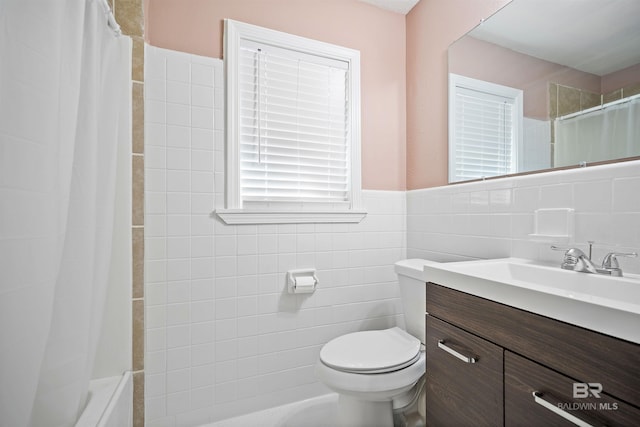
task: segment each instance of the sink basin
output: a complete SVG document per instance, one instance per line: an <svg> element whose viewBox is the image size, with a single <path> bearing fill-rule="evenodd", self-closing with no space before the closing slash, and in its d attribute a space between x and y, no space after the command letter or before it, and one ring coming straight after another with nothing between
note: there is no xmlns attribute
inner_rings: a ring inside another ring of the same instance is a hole
<svg viewBox="0 0 640 427"><path fill-rule="evenodd" d="M552 266L516 258L456 262L424 266L424 270L429 281L448 287L583 327L634 342L640 343L640 280L640 276L628 274L624 277L614 277L563 270L558 266Z"/></svg>
<svg viewBox="0 0 640 427"><path fill-rule="evenodd" d="M488 260L457 263L455 270L460 273L517 286L541 291L569 298L574 298L623 310L626 309L640 314L640 281L637 276L613 277L596 274L580 273L563 269L514 258Z"/></svg>

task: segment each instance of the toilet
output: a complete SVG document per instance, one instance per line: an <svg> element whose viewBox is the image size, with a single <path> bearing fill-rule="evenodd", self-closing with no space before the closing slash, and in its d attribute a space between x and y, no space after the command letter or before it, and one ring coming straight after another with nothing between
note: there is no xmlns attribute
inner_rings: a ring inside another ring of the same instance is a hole
<svg viewBox="0 0 640 427"><path fill-rule="evenodd" d="M398 276L405 321L406 330L397 327L381 330L354 332L333 339L322 347L315 369L317 378L332 390L339 394L338 410L341 427L392 427L394 402L400 407L413 400L416 396L418 383L425 373L426 363L424 347L425 337L425 285L426 279L422 266L435 262L419 259L408 259L395 263L395 271Z"/></svg>

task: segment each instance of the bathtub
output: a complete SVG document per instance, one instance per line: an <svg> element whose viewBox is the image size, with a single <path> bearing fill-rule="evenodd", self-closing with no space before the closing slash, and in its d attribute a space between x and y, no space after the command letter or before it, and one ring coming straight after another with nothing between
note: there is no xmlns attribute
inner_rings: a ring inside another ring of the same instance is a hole
<svg viewBox="0 0 640 427"><path fill-rule="evenodd" d="M121 376L109 377L100 379L92 380L89 385L89 394L87 403L83 412L74 427L132 427L132 410L133 382L131 372L127 371Z"/></svg>

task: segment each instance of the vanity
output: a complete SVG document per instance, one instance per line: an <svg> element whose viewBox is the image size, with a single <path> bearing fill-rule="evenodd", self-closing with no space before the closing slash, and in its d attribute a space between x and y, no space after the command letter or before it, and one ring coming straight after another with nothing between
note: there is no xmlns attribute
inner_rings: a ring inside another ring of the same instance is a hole
<svg viewBox="0 0 640 427"><path fill-rule="evenodd" d="M635 426L640 422L640 283L636 278L613 278L561 270L557 267L537 265L529 261L509 258L502 260L472 261L424 267L430 282L426 284L427 372L427 426Z"/></svg>

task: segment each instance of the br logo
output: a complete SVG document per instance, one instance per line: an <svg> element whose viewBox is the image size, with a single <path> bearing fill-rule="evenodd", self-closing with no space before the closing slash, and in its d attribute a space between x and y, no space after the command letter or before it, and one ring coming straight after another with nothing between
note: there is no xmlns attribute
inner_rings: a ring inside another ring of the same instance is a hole
<svg viewBox="0 0 640 427"><path fill-rule="evenodd" d="M573 398L587 398L591 396L596 398L600 398L600 394L603 390L603 386L599 383L573 383Z"/></svg>

